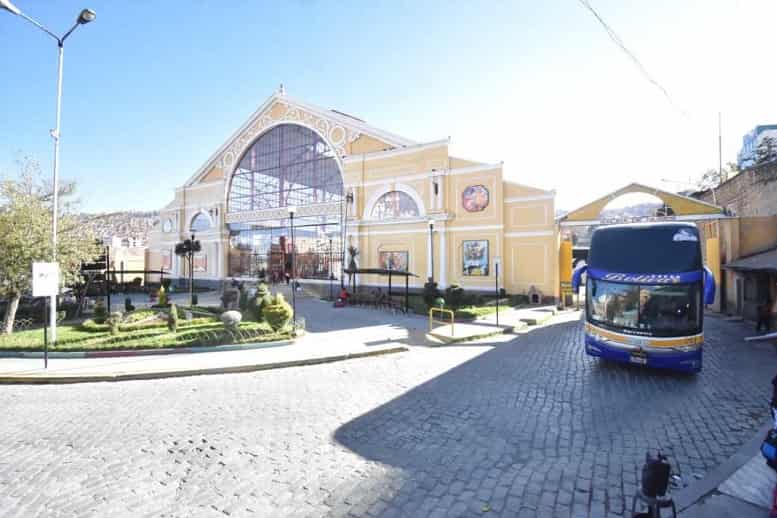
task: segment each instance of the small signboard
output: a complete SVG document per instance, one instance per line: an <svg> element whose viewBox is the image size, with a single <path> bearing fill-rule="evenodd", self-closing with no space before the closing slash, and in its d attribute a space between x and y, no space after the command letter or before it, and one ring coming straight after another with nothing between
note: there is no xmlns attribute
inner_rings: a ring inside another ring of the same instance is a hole
<svg viewBox="0 0 777 518"><path fill-rule="evenodd" d="M53 262L34 262L32 266L33 282L33 297L51 297L58 295L59 285L59 273L58 264Z"/></svg>

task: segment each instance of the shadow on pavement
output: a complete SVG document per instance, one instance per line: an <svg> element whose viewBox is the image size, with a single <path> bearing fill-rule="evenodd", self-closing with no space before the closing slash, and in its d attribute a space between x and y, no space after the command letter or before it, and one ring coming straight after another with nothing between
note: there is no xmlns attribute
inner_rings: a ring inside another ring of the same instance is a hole
<svg viewBox="0 0 777 518"><path fill-rule="evenodd" d="M399 469L394 481L378 484L375 496L402 513L441 506L455 514L480 513L484 509L511 514L523 509L542 517L544 512L568 512L574 502L592 509L597 505L614 514L623 514L634 491L646 450L660 449L669 455L675 470L689 483L730 456L756 430L764 418L770 378L774 375L774 356L772 351L745 346L742 338L747 332L743 326L709 319L703 371L695 376L598 361L584 355L582 327L578 320L540 328L506 343L494 343L492 348L338 428L334 435L335 440L364 458ZM446 346L431 354L446 354Z"/></svg>

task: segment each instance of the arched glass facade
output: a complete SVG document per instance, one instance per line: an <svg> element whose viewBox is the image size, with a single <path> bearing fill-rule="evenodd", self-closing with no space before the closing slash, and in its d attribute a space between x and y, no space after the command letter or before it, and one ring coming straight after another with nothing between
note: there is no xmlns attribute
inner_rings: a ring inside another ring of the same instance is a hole
<svg viewBox="0 0 777 518"><path fill-rule="evenodd" d="M373 206L371 214L371 219L382 219L416 217L420 215L419 209L415 201L406 193L399 191L391 191L382 195Z"/></svg>
<svg viewBox="0 0 777 518"><path fill-rule="evenodd" d="M192 219L190 227L190 232L198 232L207 230L211 228L211 224L210 220L206 214L199 213Z"/></svg>
<svg viewBox="0 0 777 518"><path fill-rule="evenodd" d="M341 252L341 221L343 194L342 176L333 150L317 133L303 126L292 124L282 124L265 133L245 152L231 178L227 199L227 208L230 215L241 214L241 223L229 223L230 236L229 275L235 277L264 278L269 281L279 281L291 274L291 253L295 254L296 277L329 279L330 273L337 275L340 270ZM297 207L294 223L294 242L292 246L290 223L285 207Z"/></svg>

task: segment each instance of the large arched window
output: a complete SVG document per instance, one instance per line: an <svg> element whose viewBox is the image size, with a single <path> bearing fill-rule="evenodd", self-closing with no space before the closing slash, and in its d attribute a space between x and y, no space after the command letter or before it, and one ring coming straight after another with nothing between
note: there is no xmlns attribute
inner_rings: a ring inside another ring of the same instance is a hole
<svg viewBox="0 0 777 518"><path fill-rule="evenodd" d="M399 218L416 217L421 215L417 204L409 195L401 191L391 191L382 195L376 202L373 207L370 215L372 219L382 219Z"/></svg>
<svg viewBox="0 0 777 518"><path fill-rule="evenodd" d="M192 218L190 226L190 232L198 232L205 231L211 228L211 222L208 216L204 213L200 212Z"/></svg>
<svg viewBox="0 0 777 518"><path fill-rule="evenodd" d="M292 124L281 124L262 135L244 154L232 177L228 197L228 212L232 213L340 201L343 196L343 186L341 174L335 157L335 153L317 133L303 126Z"/></svg>

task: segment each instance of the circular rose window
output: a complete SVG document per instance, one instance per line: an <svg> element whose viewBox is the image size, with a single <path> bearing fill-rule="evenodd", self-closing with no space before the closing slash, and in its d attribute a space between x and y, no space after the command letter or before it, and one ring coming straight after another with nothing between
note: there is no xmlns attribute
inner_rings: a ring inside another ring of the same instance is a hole
<svg viewBox="0 0 777 518"><path fill-rule="evenodd" d="M469 212L477 212L482 211L489 205L489 192L485 186L481 185L474 185L466 188L462 194L462 205L465 210Z"/></svg>

